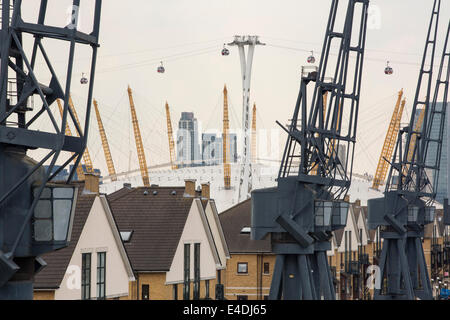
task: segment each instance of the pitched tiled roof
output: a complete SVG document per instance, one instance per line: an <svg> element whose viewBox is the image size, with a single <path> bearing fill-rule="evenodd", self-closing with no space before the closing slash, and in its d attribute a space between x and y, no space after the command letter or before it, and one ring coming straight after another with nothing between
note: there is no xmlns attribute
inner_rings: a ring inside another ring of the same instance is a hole
<svg viewBox="0 0 450 320"><path fill-rule="evenodd" d="M251 240L249 233L242 234L241 231L244 227L251 227L251 199L248 200L244 201L225 211L219 215L220 222L221 222L225 237L230 253L258 253L262 252L269 253L271 252L271 243L269 238L265 240Z"/></svg>
<svg viewBox="0 0 450 320"><path fill-rule="evenodd" d="M168 271L170 267L189 212L194 198L185 196L183 187L139 187L131 189L121 190L107 196L108 201L120 232L134 231L130 241L124 243L134 271Z"/></svg>
<svg viewBox="0 0 450 320"><path fill-rule="evenodd" d="M46 261L47 265L44 269L35 276L34 288L39 289L54 289L59 288L61 281L62 281L69 263L88 216L96 196L96 194L86 194L82 192L83 188L83 184L80 184L74 216L71 240L68 247L42 255L41 257Z"/></svg>

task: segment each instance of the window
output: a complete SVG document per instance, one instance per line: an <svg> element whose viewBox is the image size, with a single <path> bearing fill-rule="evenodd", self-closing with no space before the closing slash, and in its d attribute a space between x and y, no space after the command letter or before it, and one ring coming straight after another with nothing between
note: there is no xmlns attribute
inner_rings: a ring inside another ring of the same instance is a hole
<svg viewBox="0 0 450 320"><path fill-rule="evenodd" d="M178 286L179 285L175 284L173 286L173 300L178 300Z"/></svg>
<svg viewBox="0 0 450 320"><path fill-rule="evenodd" d="M148 284L144 284L143 286L142 284L142 300L149 300L149 286Z"/></svg>
<svg viewBox="0 0 450 320"><path fill-rule="evenodd" d="M247 274L248 272L248 264L247 262L243 263L242 262L238 262L237 265L237 273L240 274Z"/></svg>
<svg viewBox="0 0 450 320"><path fill-rule="evenodd" d="M205 299L210 299L210 284L209 280L205 280Z"/></svg>
<svg viewBox="0 0 450 320"><path fill-rule="evenodd" d="M267 262L266 261L263 265L263 273L266 275L270 274L270 264Z"/></svg>
<svg viewBox="0 0 450 320"><path fill-rule="evenodd" d="M98 252L97 255L97 298L100 299L105 299L106 295L105 291L106 273L106 252Z"/></svg>
<svg viewBox="0 0 450 320"><path fill-rule="evenodd" d="M83 253L82 256L82 277L81 288L82 298L83 300L90 299L91 297L90 289L91 285L91 253Z"/></svg>
<svg viewBox="0 0 450 320"><path fill-rule="evenodd" d="M248 296L246 295L238 295L237 298L237 300L248 300Z"/></svg>
<svg viewBox="0 0 450 320"><path fill-rule="evenodd" d="M194 246L194 285L193 296L194 300L199 300L200 298L200 243L195 243Z"/></svg>
<svg viewBox="0 0 450 320"><path fill-rule="evenodd" d="M183 299L185 300L189 300L190 298L190 244L184 244L184 274L183 295Z"/></svg>

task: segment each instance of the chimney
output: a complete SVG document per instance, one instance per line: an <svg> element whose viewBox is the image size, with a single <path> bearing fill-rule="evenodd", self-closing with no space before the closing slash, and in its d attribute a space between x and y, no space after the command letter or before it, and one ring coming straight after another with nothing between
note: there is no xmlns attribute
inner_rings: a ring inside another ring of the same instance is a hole
<svg viewBox="0 0 450 320"><path fill-rule="evenodd" d="M210 199L210 183L202 183L201 186L201 197L203 198Z"/></svg>
<svg viewBox="0 0 450 320"><path fill-rule="evenodd" d="M358 199L356 200L355 201L355 205L357 206L361 206L361 201L362 200Z"/></svg>
<svg viewBox="0 0 450 320"><path fill-rule="evenodd" d="M189 195L190 196L195 197L196 193L195 189L196 181L195 179L186 179L185 182L185 194Z"/></svg>
<svg viewBox="0 0 450 320"><path fill-rule="evenodd" d="M132 188L131 183L123 183L123 188L130 189Z"/></svg>
<svg viewBox="0 0 450 320"><path fill-rule="evenodd" d="M344 201L347 202L351 201L350 200L350 196L348 195L347 195L344 197Z"/></svg>
<svg viewBox="0 0 450 320"><path fill-rule="evenodd" d="M85 173L85 182L84 189L89 192L99 194L99 175L98 175L94 173Z"/></svg>

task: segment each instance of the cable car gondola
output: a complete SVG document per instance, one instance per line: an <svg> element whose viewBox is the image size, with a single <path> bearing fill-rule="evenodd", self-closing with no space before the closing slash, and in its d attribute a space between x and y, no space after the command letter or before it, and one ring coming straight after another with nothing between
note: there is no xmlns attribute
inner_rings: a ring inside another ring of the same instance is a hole
<svg viewBox="0 0 450 320"><path fill-rule="evenodd" d="M158 66L157 71L159 73L164 73L165 71L165 69L163 65L163 63L161 60L161 64L162 65Z"/></svg>
<svg viewBox="0 0 450 320"><path fill-rule="evenodd" d="M393 68L389 66L389 62L388 60L384 71L384 73L387 75L392 75L393 73Z"/></svg>
<svg viewBox="0 0 450 320"><path fill-rule="evenodd" d="M222 56L228 56L230 54L229 51L225 46L224 44L224 47L221 52Z"/></svg>
<svg viewBox="0 0 450 320"><path fill-rule="evenodd" d="M83 84L87 84L88 82L88 80L85 76L83 72L82 74L82 78L81 76L80 83Z"/></svg>
<svg viewBox="0 0 450 320"><path fill-rule="evenodd" d="M307 62L312 64L315 63L315 58L312 50L311 52L311 57L310 55L307 59Z"/></svg>

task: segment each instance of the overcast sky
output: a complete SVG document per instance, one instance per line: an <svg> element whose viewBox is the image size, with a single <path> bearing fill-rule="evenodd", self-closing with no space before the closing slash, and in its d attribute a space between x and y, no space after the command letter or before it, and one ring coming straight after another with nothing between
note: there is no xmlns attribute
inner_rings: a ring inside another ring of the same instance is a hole
<svg viewBox="0 0 450 320"><path fill-rule="evenodd" d="M331 0L270 0L136 0L126 1L103 1L101 33L95 88L95 97L99 102L117 170L122 171L138 167L126 93L127 84L135 91L136 105L148 161L152 165L169 161L164 105L168 100L172 114L172 123L175 128L182 111L193 111L204 129L221 129L222 91L225 82L228 87L232 111L232 127L238 127L241 119L241 92L242 88L237 48L230 48L231 56L223 57L219 54L223 43L232 41L233 35L258 35L266 45L257 47L254 58L250 100L258 105L258 128L276 128L275 121L285 122L290 118L298 92L300 69L305 63L311 49L319 59ZM357 148L354 167L358 173L374 173L398 91L404 87L408 110L412 104L433 0L372 0L371 26L367 32L366 57L364 68ZM72 93L78 109L83 112L82 98L87 96L87 87L78 83L82 72L88 72L89 49L78 50ZM106 167L97 130L96 118L93 112L91 120L91 133L88 145L96 166L106 173ZM450 2L442 1L436 61L440 58L446 29L450 14ZM70 1L59 1L49 11L49 21L55 24L65 24ZM54 58L59 75L64 75L62 49L49 54ZM91 16L87 13L91 8L82 8L81 29L89 30ZM389 77L383 74L386 60L390 60L395 73ZM155 72L160 60L164 61L166 73L162 75ZM31 3L23 15L31 17L37 10ZM403 121L410 115L406 111ZM57 48L52 43L48 48Z"/></svg>

